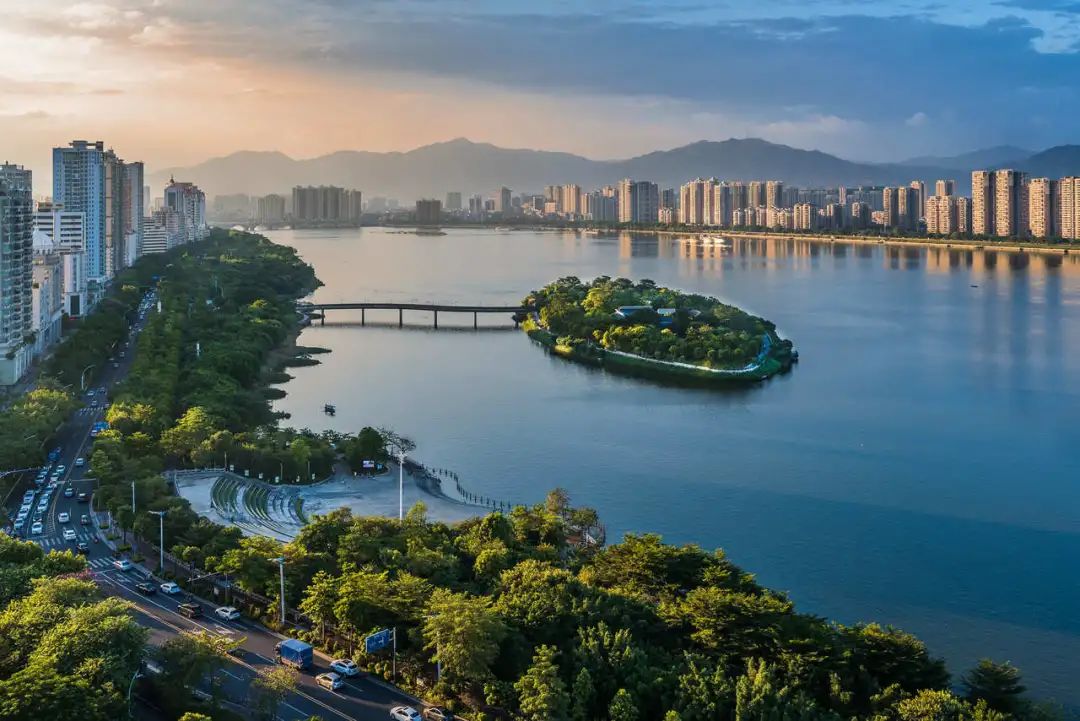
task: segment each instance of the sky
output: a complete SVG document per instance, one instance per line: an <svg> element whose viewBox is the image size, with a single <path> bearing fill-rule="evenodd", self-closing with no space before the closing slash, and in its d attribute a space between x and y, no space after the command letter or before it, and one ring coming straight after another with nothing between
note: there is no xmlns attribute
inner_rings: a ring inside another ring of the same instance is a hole
<svg viewBox="0 0 1080 721"><path fill-rule="evenodd" d="M243 150L278 150L298 159L345 149L397 151L458 137L505 146L567 151L598 159L625 157L705 139L756 137L860 160L895 160L927 154L953 154L1004 143L1036 150L1080 140L1080 0L669 0L553 0L526 3L508 0L0 0L0 158L33 168L36 189L49 183L50 148L75 138L102 139L127 160L144 160L150 172Z"/></svg>

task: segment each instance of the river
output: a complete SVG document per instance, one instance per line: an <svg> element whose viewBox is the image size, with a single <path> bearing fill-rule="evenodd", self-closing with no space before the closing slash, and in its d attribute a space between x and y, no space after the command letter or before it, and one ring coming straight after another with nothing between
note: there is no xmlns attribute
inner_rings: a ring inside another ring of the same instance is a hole
<svg viewBox="0 0 1080 721"><path fill-rule="evenodd" d="M793 372L747 389L719 391L674 388L611 375L548 356L502 318L482 318L475 332L471 316L441 316L435 332L429 315L408 312L399 330L396 311L369 311L363 328L358 313L336 312L303 333L301 343L332 348L319 366L295 369L279 407L299 426L356 430L365 425L388 425L418 441L417 460L455 471L469 490L512 502L538 502L554 485L567 488L574 502L597 507L613 541L626 532L655 532L674 542L721 548L768 586L788 591L800 609L846 622L873 620L896 625L923 637L957 675L982 655L1019 665L1034 693L1080 705L1080 573L1080 257L870 244L735 240L729 253L651 235L454 229L434 238L366 227L355 231L271 231L272 240L296 247L325 284L313 297L324 302L376 300L505 304L559 276L621 275L715 296L773 321L802 355ZM327 400L338 404L335 419L322 414Z"/></svg>

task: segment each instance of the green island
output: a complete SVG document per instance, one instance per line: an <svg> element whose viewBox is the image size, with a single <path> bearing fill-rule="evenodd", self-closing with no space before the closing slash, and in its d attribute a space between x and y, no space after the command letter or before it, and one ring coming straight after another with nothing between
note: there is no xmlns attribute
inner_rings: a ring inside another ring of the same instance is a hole
<svg viewBox="0 0 1080 721"><path fill-rule="evenodd" d="M313 271L293 251L251 234L215 231L209 240L141 261L118 282L114 299L122 308L137 307L139 290L156 282L163 307L140 336L133 371L113 396L108 429L97 438L90 463L100 485L94 505L110 510L125 533L156 543L161 509L166 548L187 567L175 579L191 592L209 595L209 582L186 579L225 572L236 588L261 597L234 602L243 612L275 628L279 594L277 557L285 556L285 602L303 616L301 628L281 628L431 701L444 703L473 721L850 721L1054 721L1062 710L1028 697L1016 667L986 660L958 678L913 635L874 623L843 625L798 610L788 596L762 586L721 551L667 544L656 534L632 534L605 548L589 541L599 516L556 489L542 502L449 525L429 518L420 503L404 519L355 516L346 508L315 516L290 543L253 535L200 518L161 475L172 468L213 464L226 452L253 467L289 475L310 463L325 472L336 459L352 464L385 451L394 434L367 428L353 434L321 434L281 427L264 391L284 377L285 360L315 351L294 346L300 328L294 302L317 284ZM163 718L234 720L249 718L221 703L221 677L239 640L199 633L181 634L155 648L127 602L106 595L93 580L82 557L0 535L0 719L127 718L125 694L142 658L154 658L162 673L141 682L140 695L153 701ZM83 344L60 354L42 393L0 412L0 450L32 457L41 448L19 444L23 419L40 414L43 429L76 402L65 388L88 362L106 362L111 344L94 339L98 322L89 319L67 342ZM772 326L732 309L733 337L744 339L714 356L718 364L741 364L758 352L757 339ZM254 690L250 718L273 718L291 679L267 677ZM387 626L397 628L396 677L388 653L365 654L362 637ZM612 304L623 281L607 281L594 297ZM195 699L190 690L209 677L210 698ZM681 308L716 309L705 299ZM132 480L139 500L137 514L130 506ZM694 296L669 295L665 304Z"/></svg>
<svg viewBox="0 0 1080 721"><path fill-rule="evenodd" d="M629 279L600 276L588 284L573 276L561 278L530 294L522 303L537 310L521 324L530 338L564 358L622 373L663 379L721 384L760 381L788 370L798 357L790 340L780 339L772 322L749 314L715 298L661 287L646 279L635 283Z"/></svg>

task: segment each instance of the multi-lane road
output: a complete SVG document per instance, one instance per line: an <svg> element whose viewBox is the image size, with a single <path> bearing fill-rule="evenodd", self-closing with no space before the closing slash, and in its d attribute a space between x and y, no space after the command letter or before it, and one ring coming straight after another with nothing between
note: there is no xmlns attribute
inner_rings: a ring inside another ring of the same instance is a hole
<svg viewBox="0 0 1080 721"><path fill-rule="evenodd" d="M127 572L115 568L113 549L100 537L89 505L96 481L88 477L93 425L104 418L109 390L129 372L135 349L135 342L148 314L153 312L153 297L148 295L132 328L129 341L116 348L106 367L100 370L95 387L81 394L83 403L59 432L55 446L60 448L59 458L49 466L48 478L32 501L35 508L59 466L63 466L43 516L41 533L31 533L33 514L17 535L32 540L47 550L83 549L93 575L104 592L129 600L136 607L136 618L151 631L151 641L155 646L182 632L201 630L244 640L240 648L223 672L225 701L241 713L251 708L251 679L274 664L274 645L283 638L249 619L223 621L214 614L215 604L183 593L171 596L160 591L148 596L136 589L136 584L149 579L158 587L161 579L154 579L149 570L137 565ZM316 685L315 675L329 670L329 658L317 652L313 669L298 675L298 689L286 698L277 715L284 721L299 721L315 715L329 721L356 719L360 721L386 721L392 707L402 705L423 708L415 700L383 681L363 676L351 678L335 692ZM195 603L202 608L202 617L193 619L179 615L179 603ZM17 509L23 495L13 494L11 503ZM74 539L64 539L66 528L75 532ZM84 514L90 523L82 523Z"/></svg>

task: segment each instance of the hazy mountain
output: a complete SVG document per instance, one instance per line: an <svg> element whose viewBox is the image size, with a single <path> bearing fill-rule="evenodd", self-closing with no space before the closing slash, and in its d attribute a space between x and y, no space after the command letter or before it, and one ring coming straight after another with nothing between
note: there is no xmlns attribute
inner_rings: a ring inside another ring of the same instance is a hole
<svg viewBox="0 0 1080 721"><path fill-rule="evenodd" d="M977 169L991 169L1009 166L1016 167L1022 164L1028 157L1032 155L1032 151L1008 145L1002 145L953 156L922 156L903 161L899 164L907 166L936 167L956 170L966 172Z"/></svg>
<svg viewBox="0 0 1080 721"><path fill-rule="evenodd" d="M197 183L210 195L240 192L255 194L286 193L297 184L330 184L361 189L369 196L384 195L406 201L425 196L442 198L448 190L488 195L503 184L515 191L540 191L548 184L578 183L589 188L631 177L651 180L665 187L673 187L698 176L731 180L776 179L799 186L905 184L918 177L931 182L938 177L953 177L956 173L941 167L851 162L819 151L802 150L757 139L733 139L719 142L706 141L617 161L598 161L567 153L503 148L458 138L404 152L379 153L358 151L342 151L311 159L297 160L276 152L241 152L186 168L166 169L149 177L156 190L171 176Z"/></svg>
<svg viewBox="0 0 1080 721"><path fill-rule="evenodd" d="M1028 172L1031 177L1042 177L1057 178L1080 175L1080 145L1063 145L1054 147L1030 156L1019 167Z"/></svg>

